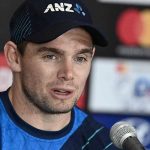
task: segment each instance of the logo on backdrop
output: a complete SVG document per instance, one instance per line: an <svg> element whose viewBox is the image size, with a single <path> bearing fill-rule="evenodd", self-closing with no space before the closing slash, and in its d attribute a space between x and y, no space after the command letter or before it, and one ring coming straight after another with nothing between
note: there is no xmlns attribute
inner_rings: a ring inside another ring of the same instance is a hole
<svg viewBox="0 0 150 150"><path fill-rule="evenodd" d="M85 16L86 15L85 12L84 13L82 7L78 4L76 3L75 7L73 8L72 4L66 3L55 3L53 4L49 4L45 10L44 13L48 13L49 11L52 12L59 12L57 11L66 12L73 12L71 13L76 12L77 12L77 13L82 15Z"/></svg>
<svg viewBox="0 0 150 150"><path fill-rule="evenodd" d="M140 78L137 80L136 80L134 88L134 95L138 98L146 97L146 95L149 101L150 95L150 79L142 77Z"/></svg>
<svg viewBox="0 0 150 150"><path fill-rule="evenodd" d="M3 91L7 89L12 83L12 73L10 69L8 67L4 56L1 52L0 54L0 91Z"/></svg>
<svg viewBox="0 0 150 150"><path fill-rule="evenodd" d="M150 131L150 122L146 121L148 120L137 118L126 118L128 119L124 119L124 120L129 122L130 123L136 128L137 134L138 137L141 142L146 148L146 150L150 150L150 133L149 135Z"/></svg>
<svg viewBox="0 0 150 150"><path fill-rule="evenodd" d="M116 47L116 52L121 56L133 57L150 58L150 16L150 9L148 8L142 9L142 10L135 7L131 7L133 8L124 9L121 13L120 12L116 21L116 29L115 27L116 32L115 32L119 43Z"/></svg>
<svg viewBox="0 0 150 150"><path fill-rule="evenodd" d="M139 10L136 8L129 8L121 13L118 19L116 27L116 33L119 39L123 44L131 46L135 46L150 47L150 9Z"/></svg>

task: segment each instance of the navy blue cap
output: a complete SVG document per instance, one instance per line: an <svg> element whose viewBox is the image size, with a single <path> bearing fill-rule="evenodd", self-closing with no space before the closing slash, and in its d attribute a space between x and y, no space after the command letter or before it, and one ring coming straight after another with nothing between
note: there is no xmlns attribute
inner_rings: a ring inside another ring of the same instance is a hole
<svg viewBox="0 0 150 150"><path fill-rule="evenodd" d="M10 33L11 39L14 43L18 44L24 41L28 41L36 43L42 43L47 42L53 40L67 31L73 28L80 27L84 28L87 32L89 32L93 39L93 43L96 45L102 46L106 46L107 45L107 41L99 30L94 27L91 17L87 8L81 0L25 0L21 5L15 12L11 19L10 24Z"/></svg>

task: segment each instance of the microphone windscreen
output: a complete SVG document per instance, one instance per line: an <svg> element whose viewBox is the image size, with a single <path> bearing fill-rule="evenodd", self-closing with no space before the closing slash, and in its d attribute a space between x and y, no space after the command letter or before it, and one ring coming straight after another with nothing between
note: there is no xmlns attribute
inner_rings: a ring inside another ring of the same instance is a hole
<svg viewBox="0 0 150 150"><path fill-rule="evenodd" d="M115 123L112 127L110 131L110 137L114 145L119 148L122 149L123 142L129 137L137 137L136 131L134 127L130 124L129 123L124 121L120 121L120 122Z"/></svg>

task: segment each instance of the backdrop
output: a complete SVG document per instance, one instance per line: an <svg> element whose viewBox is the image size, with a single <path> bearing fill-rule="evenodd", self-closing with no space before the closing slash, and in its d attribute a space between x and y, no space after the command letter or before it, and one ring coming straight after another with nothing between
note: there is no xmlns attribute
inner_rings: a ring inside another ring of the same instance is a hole
<svg viewBox="0 0 150 150"><path fill-rule="evenodd" d="M84 0L90 9L94 22L107 38L110 44L105 48L97 47L96 54L92 66L92 70L84 92L79 101L78 106L89 111L95 118L97 120L101 122L110 128L115 122L122 120L126 120L132 123L137 130L138 137L148 150L150 150L150 1L146 0ZM0 54L0 91L7 89L11 85L12 79L12 75L10 70L8 67L3 54L3 47L5 42L9 40L8 23L11 15L15 9L23 0L1 0L0 5Z"/></svg>

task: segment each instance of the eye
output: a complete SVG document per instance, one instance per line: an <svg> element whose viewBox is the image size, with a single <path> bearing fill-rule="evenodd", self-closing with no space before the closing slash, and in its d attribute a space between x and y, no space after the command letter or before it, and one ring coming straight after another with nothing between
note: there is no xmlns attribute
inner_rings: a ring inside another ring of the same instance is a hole
<svg viewBox="0 0 150 150"><path fill-rule="evenodd" d="M79 56L75 58L75 61L78 63L83 63L87 61L87 60L86 56Z"/></svg>
<svg viewBox="0 0 150 150"><path fill-rule="evenodd" d="M45 55L44 58L47 59L54 60L58 58L54 55Z"/></svg>

